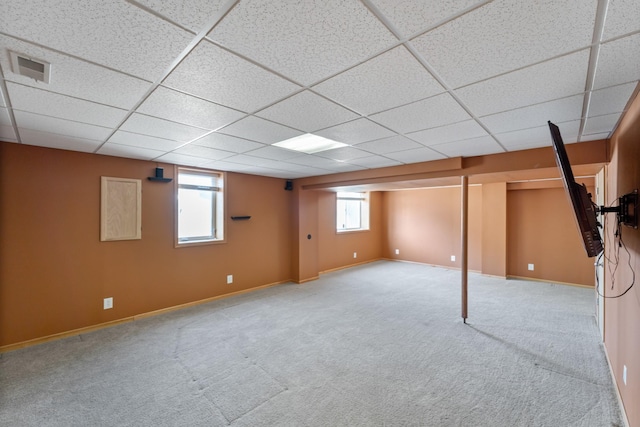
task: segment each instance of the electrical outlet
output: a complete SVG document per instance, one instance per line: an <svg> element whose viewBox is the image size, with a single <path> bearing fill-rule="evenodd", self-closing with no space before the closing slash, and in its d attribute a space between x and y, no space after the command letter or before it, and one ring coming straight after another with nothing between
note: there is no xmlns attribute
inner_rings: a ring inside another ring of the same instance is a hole
<svg viewBox="0 0 640 427"><path fill-rule="evenodd" d="M353 254L353 258L357 258L357 254L355 251Z"/></svg>
<svg viewBox="0 0 640 427"><path fill-rule="evenodd" d="M395 254L398 255L399 255L400 252L399 249L395 249Z"/></svg>
<svg viewBox="0 0 640 427"><path fill-rule="evenodd" d="M113 297L108 297L110 298L104 298L103 303L103 309L105 310L114 308L113 307Z"/></svg>
<svg viewBox="0 0 640 427"><path fill-rule="evenodd" d="M233 275L227 275L227 284L232 284L233 282Z"/></svg>
<svg viewBox="0 0 640 427"><path fill-rule="evenodd" d="M528 270L530 271L534 271L534 264L530 263L528 265Z"/></svg>
<svg viewBox="0 0 640 427"><path fill-rule="evenodd" d="M455 255L451 255L451 260L453 263L456 259Z"/></svg>
<svg viewBox="0 0 640 427"><path fill-rule="evenodd" d="M626 386L627 384L627 366L625 365L623 365L623 382Z"/></svg>

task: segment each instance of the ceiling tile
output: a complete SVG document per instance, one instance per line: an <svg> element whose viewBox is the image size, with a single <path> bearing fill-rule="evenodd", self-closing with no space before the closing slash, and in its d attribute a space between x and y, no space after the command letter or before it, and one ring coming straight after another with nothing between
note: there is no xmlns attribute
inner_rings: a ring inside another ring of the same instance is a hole
<svg viewBox="0 0 640 427"><path fill-rule="evenodd" d="M412 149L393 153L387 154L385 156L398 161L406 164L430 161L442 159L447 157L427 147L421 147L423 148Z"/></svg>
<svg viewBox="0 0 640 427"><path fill-rule="evenodd" d="M241 153L260 148L265 146L265 144L260 143L233 136L218 133L214 132L192 142L192 144L237 153Z"/></svg>
<svg viewBox="0 0 640 427"><path fill-rule="evenodd" d="M137 112L197 127L213 130L228 124L245 116L244 113L198 98L163 87L158 87L144 102L137 110Z"/></svg>
<svg viewBox="0 0 640 427"><path fill-rule="evenodd" d="M223 6L228 2L225 0L178 0L171 1L161 0L137 0L137 2L179 24L197 33L203 29L203 27L212 16L223 11Z"/></svg>
<svg viewBox="0 0 640 427"><path fill-rule="evenodd" d="M640 33L634 35L613 41L602 45L600 51L594 84L596 89L639 80L640 78Z"/></svg>
<svg viewBox="0 0 640 427"><path fill-rule="evenodd" d="M162 151L164 152L173 150L185 143L156 137L127 132L119 130L110 137L109 142L122 145L126 145Z"/></svg>
<svg viewBox="0 0 640 427"><path fill-rule="evenodd" d="M589 58L589 50L584 50L516 71L456 90L456 93L475 115L481 116L566 97L584 92Z"/></svg>
<svg viewBox="0 0 640 427"><path fill-rule="evenodd" d="M335 163L339 163L335 160L329 159L308 154L303 155L287 160L288 163L292 163L300 165L309 166L315 167L328 170L335 166Z"/></svg>
<svg viewBox="0 0 640 427"><path fill-rule="evenodd" d="M464 139L468 139L487 135L487 132L474 120L468 120L466 121L444 126L424 130L407 134L406 136L426 146L444 143Z"/></svg>
<svg viewBox="0 0 640 427"><path fill-rule="evenodd" d="M452 157L462 156L466 157L492 154L504 152L503 148L497 143L493 137L489 136L484 136L482 137L451 142L432 146L433 149L447 156Z"/></svg>
<svg viewBox="0 0 640 427"><path fill-rule="evenodd" d="M0 27L4 32L20 38L152 81L160 77L170 64L186 47L193 37L190 33L125 1L73 2L58 0L21 0L18 6L4 8L0 16Z"/></svg>
<svg viewBox="0 0 640 427"><path fill-rule="evenodd" d="M214 161L203 164L202 167L205 167L217 170L225 171L238 172L242 172L247 170L251 168L251 166L242 164L229 162L227 157L227 159L220 161Z"/></svg>
<svg viewBox="0 0 640 427"><path fill-rule="evenodd" d="M256 175L266 177L279 178L283 178L287 177L288 173L284 171L276 169L264 167L252 166L244 170L242 173Z"/></svg>
<svg viewBox="0 0 640 427"><path fill-rule="evenodd" d="M9 110L6 108L0 107L0 125L7 126L12 126L12 124L9 115Z"/></svg>
<svg viewBox="0 0 640 427"><path fill-rule="evenodd" d="M304 133L255 116L249 116L222 129L223 133L267 144L271 144L295 137Z"/></svg>
<svg viewBox="0 0 640 427"><path fill-rule="evenodd" d="M19 129L28 129L85 139L103 141L109 137L112 131L112 128L101 127L57 118L19 111L14 111L14 116Z"/></svg>
<svg viewBox="0 0 640 427"><path fill-rule="evenodd" d="M156 161L169 163L186 166L192 166L199 167L211 161L211 159L209 159L171 152L163 155L155 159Z"/></svg>
<svg viewBox="0 0 640 427"><path fill-rule="evenodd" d="M398 132L405 133L441 126L470 119L470 117L467 113L447 92L430 98L370 116L370 119Z"/></svg>
<svg viewBox="0 0 640 427"><path fill-rule="evenodd" d="M269 145L270 146L263 146L260 148L245 153L252 156L275 160L286 160L300 155L300 152L295 151L287 149Z"/></svg>
<svg viewBox="0 0 640 427"><path fill-rule="evenodd" d="M126 111L124 110L66 96L26 86L16 84L11 82L6 82L12 105L14 109L76 121L100 126L111 127L117 126L126 115Z"/></svg>
<svg viewBox="0 0 640 427"><path fill-rule="evenodd" d="M470 0L442 1L443 0L372 0L372 2L403 36L407 37L432 27L452 16L475 4L480 4L486 1Z"/></svg>
<svg viewBox="0 0 640 427"><path fill-rule="evenodd" d="M358 115L328 100L309 91L303 91L261 111L255 115L307 132L311 132L325 128L357 118Z"/></svg>
<svg viewBox="0 0 640 427"><path fill-rule="evenodd" d="M587 4L582 0L568 0L561 2L550 0L541 0L523 4L521 0L503 0L492 2L413 40L412 44L426 59L451 87L459 87L504 73L578 49L590 46L592 37L597 3L593 2Z"/></svg>
<svg viewBox="0 0 640 427"><path fill-rule="evenodd" d="M226 161L243 164L250 166L254 166L265 167L275 169L277 169L281 166L279 161L261 157L257 157L246 154L239 154L228 158L224 160Z"/></svg>
<svg viewBox="0 0 640 427"><path fill-rule="evenodd" d="M257 0L249 2L240 2L212 32L209 37L222 45L254 60L304 85L309 85L359 62L389 47L397 41L381 22L359 1L330 0L318 2L275 2L267 0Z"/></svg>
<svg viewBox="0 0 640 427"><path fill-rule="evenodd" d="M123 74L103 67L8 37L0 35L0 63L6 80L48 91L57 93L129 110L135 105L151 86L150 82ZM33 58L51 63L51 78L48 84L44 84L31 78L14 73L10 61L9 50Z"/></svg>
<svg viewBox="0 0 640 427"><path fill-rule="evenodd" d="M177 149L172 153L192 156L210 160L221 160L230 157L234 155L234 153L191 144L186 145Z"/></svg>
<svg viewBox="0 0 640 427"><path fill-rule="evenodd" d="M422 147L422 145L410 139L400 135L367 142L354 146L357 148L375 154L383 154L406 150Z"/></svg>
<svg viewBox="0 0 640 427"><path fill-rule="evenodd" d="M368 168L364 167L354 164L346 162L341 162L337 161L337 162L332 165L332 166L327 169L333 173L335 173L350 172L367 169Z"/></svg>
<svg viewBox="0 0 640 427"><path fill-rule="evenodd" d="M315 168L314 167L291 163L283 161L278 165L278 169L282 171L286 171L290 177L302 174L302 176L311 176L327 174L329 172L325 169Z"/></svg>
<svg viewBox="0 0 640 427"><path fill-rule="evenodd" d="M362 114L370 114L413 102L443 92L444 89L404 46L400 46L342 73L314 87L314 90Z"/></svg>
<svg viewBox="0 0 640 427"><path fill-rule="evenodd" d="M500 133L529 128L534 128L542 125L546 126L547 121L558 122L563 122L573 120L577 120L581 119L584 94L574 96L512 110L487 116L481 118L482 123L493 133Z"/></svg>
<svg viewBox="0 0 640 427"><path fill-rule="evenodd" d="M73 137L27 129L20 129L20 136L22 144L32 145L65 150L69 150L83 152L93 152L101 143L101 141Z"/></svg>
<svg viewBox="0 0 640 427"><path fill-rule="evenodd" d="M586 135L600 133L610 133L614 128L618 122L620 118L621 114L617 113L618 114L612 114L601 116L588 117L584 128L583 135Z"/></svg>
<svg viewBox="0 0 640 427"><path fill-rule="evenodd" d="M0 107L0 141L17 142L17 138L9 116L8 109Z"/></svg>
<svg viewBox="0 0 640 427"><path fill-rule="evenodd" d="M327 150L315 154L318 156L340 161L345 161L351 163L351 160L371 156L371 153L352 147L342 147L337 149Z"/></svg>
<svg viewBox="0 0 640 427"><path fill-rule="evenodd" d="M591 95L591 99L589 107L588 116L598 116L613 113L618 113L622 112L634 91L636 86L636 82L630 83L593 91Z"/></svg>
<svg viewBox="0 0 640 427"><path fill-rule="evenodd" d="M584 135L580 138L581 142L590 141L600 140L609 138L610 132L606 132L604 133L598 133L586 135Z"/></svg>
<svg viewBox="0 0 640 427"><path fill-rule="evenodd" d="M336 141L346 143L351 145L395 135L395 133L365 118L361 118L316 132L314 134Z"/></svg>
<svg viewBox="0 0 640 427"><path fill-rule="evenodd" d="M298 90L298 86L256 65L218 47L204 39L181 63L164 81L163 85L183 91L219 104L246 112L253 112L282 98Z"/></svg>
<svg viewBox="0 0 640 427"><path fill-rule="evenodd" d="M640 9L636 0L609 0L603 35L603 40L607 40L621 35L640 30Z"/></svg>
<svg viewBox="0 0 640 427"><path fill-rule="evenodd" d="M206 134L207 130L193 127L145 115L134 113L124 122L120 129L125 131L172 140L187 142Z"/></svg>
<svg viewBox="0 0 640 427"><path fill-rule="evenodd" d="M495 136L506 149L510 151L522 150L543 147L550 147L552 141L548 125L543 125L522 130L512 131L495 135ZM560 129L564 141L576 141L579 132L580 120L575 120L568 122L554 122Z"/></svg>
<svg viewBox="0 0 640 427"><path fill-rule="evenodd" d="M155 150L147 148L127 145L122 145L110 142L106 142L97 152L97 154L114 156L123 157L146 160L150 160L156 158L164 153L164 151Z"/></svg>
<svg viewBox="0 0 640 427"><path fill-rule="evenodd" d="M363 167L370 168L378 168L392 166L400 165L403 163L386 157L375 155L371 155L371 156L354 159L349 161L349 163L358 165Z"/></svg>

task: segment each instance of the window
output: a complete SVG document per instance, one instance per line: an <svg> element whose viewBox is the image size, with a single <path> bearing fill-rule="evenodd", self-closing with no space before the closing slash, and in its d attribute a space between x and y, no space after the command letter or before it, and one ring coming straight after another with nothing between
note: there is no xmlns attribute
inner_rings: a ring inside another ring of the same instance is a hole
<svg viewBox="0 0 640 427"><path fill-rule="evenodd" d="M183 244L222 241L224 238L224 212L223 183L224 179L223 173L184 168L177 168L177 245Z"/></svg>
<svg viewBox="0 0 640 427"><path fill-rule="evenodd" d="M356 192L338 192L336 202L337 209L336 213L337 225L337 231L342 232L360 230L369 230L369 200L368 193Z"/></svg>

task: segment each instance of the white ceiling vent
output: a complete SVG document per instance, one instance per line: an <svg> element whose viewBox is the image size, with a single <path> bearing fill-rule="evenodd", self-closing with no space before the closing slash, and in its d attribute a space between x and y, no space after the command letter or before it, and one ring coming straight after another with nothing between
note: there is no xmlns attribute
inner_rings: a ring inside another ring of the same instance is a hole
<svg viewBox="0 0 640 427"><path fill-rule="evenodd" d="M10 51L10 54L13 72L45 83L49 83L50 75L50 63L34 58L30 58L25 55Z"/></svg>

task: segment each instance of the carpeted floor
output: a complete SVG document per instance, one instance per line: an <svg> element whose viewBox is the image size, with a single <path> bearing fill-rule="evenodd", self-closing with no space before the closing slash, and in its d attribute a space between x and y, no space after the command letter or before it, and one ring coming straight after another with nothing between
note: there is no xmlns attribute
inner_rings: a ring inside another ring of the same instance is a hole
<svg viewBox="0 0 640 427"><path fill-rule="evenodd" d="M469 274L469 320L465 326L460 317L460 272L416 264L382 261L323 275L319 280L301 285L283 285L4 354L0 358L0 426L480 426L573 426L606 427L623 425L594 318L594 292L584 288L514 280L504 280Z"/></svg>

